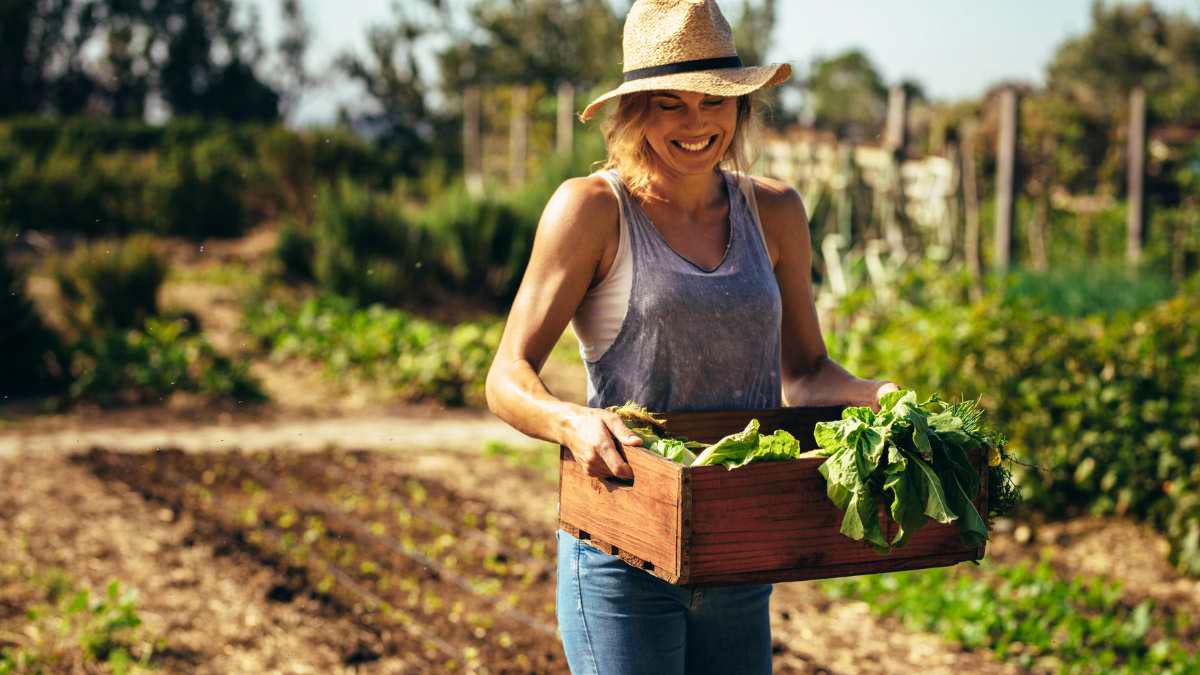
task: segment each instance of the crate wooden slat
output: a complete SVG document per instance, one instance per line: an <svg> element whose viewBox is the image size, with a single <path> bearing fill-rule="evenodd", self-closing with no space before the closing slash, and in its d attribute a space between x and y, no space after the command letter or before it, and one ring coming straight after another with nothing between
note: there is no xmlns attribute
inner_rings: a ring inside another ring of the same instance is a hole
<svg viewBox="0 0 1200 675"><path fill-rule="evenodd" d="M984 557L985 547L967 547L959 537L957 524L928 523L902 547L882 555L863 542L854 542L838 532L844 515L826 498L824 478L817 471L824 458L754 463L732 471L719 466L686 468L640 447L623 448L635 476L631 482L588 477L565 447L561 449L559 515L561 528L593 545L673 584L706 585L794 581L943 566ZM751 418L759 419L762 434L784 429L796 436L806 450L816 447L812 432L817 422L841 418L841 407L679 413L664 415L669 433L708 443L744 428ZM981 514L986 512L986 467L980 450L971 460L980 473L981 491L975 502ZM897 530L882 502L878 509L884 535L890 540Z"/></svg>

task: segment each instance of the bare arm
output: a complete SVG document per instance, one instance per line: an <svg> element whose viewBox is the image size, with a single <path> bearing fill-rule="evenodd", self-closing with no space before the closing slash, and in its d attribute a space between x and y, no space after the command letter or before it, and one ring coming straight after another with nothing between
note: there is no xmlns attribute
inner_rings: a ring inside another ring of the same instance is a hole
<svg viewBox="0 0 1200 675"><path fill-rule="evenodd" d="M782 298L783 312L781 329L783 396L786 406L864 405L878 409L878 397L897 386L887 381L860 379L829 358L823 339L816 310L811 278L812 252L809 224L801 197L796 190L778 181L756 178L756 195Z"/></svg>
<svg viewBox="0 0 1200 675"><path fill-rule="evenodd" d="M606 232L615 232L618 204L601 178L574 178L563 183L549 200L538 225L530 261L511 308L501 341L487 378L485 391L489 408L498 417L527 435L568 446L577 461L592 475L632 476L615 439L627 445L640 445L640 439L629 431L614 413L561 401L547 390L539 374L551 350L578 307L594 277L604 252Z"/></svg>

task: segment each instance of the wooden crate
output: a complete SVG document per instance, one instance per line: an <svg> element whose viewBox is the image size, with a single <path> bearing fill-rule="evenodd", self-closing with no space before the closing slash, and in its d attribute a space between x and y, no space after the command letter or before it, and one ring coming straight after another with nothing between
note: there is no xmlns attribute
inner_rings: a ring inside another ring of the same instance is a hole
<svg viewBox="0 0 1200 675"><path fill-rule="evenodd" d="M986 546L969 547L960 540L957 522L944 525L930 521L902 547L883 555L864 542L856 542L839 533L843 513L828 500L819 467L824 458L754 463L731 471L722 466L686 467L642 448L626 446L624 451L635 476L631 481L590 478L565 447L561 448L559 510L560 527L596 547L669 582L695 586L793 581L945 566L983 558ZM804 449L816 449L813 433L816 422L840 419L842 407L665 414L667 430L707 444L743 429L752 417L759 420L764 435L781 428L795 435ZM982 516L986 513L986 464L981 451L970 458L980 471L981 492L975 503ZM881 499L879 511L885 537L890 541L897 529Z"/></svg>

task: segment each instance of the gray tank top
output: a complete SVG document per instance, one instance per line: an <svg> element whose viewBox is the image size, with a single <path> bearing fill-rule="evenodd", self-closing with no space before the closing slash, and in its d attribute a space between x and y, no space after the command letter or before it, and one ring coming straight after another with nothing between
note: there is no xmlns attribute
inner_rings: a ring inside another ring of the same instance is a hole
<svg viewBox="0 0 1200 675"><path fill-rule="evenodd" d="M632 284L626 316L612 345L595 361L584 361L588 376L588 406L605 407L633 401L659 412L778 407L781 403L781 298L768 254L743 192L735 185L729 173L720 169L730 201L730 238L722 261L712 270L704 270L671 248L615 173L611 170L598 173L610 183L619 197L621 218L626 222L633 268Z"/></svg>

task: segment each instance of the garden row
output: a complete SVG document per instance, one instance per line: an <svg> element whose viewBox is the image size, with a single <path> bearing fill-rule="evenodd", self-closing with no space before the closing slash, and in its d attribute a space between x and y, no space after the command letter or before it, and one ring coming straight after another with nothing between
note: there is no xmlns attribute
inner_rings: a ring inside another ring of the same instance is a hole
<svg viewBox="0 0 1200 675"><path fill-rule="evenodd" d="M105 480L118 480L176 510L186 510L220 536L228 537L287 569L288 576L301 584L300 590L321 595L383 635L389 653L409 655L417 667L454 671L464 669L543 671L563 669L562 657L553 626L553 552L543 534L528 533L514 517L441 488L368 463L364 455L189 455L173 450L146 456L95 451L79 458Z"/></svg>
<svg viewBox="0 0 1200 675"><path fill-rule="evenodd" d="M97 450L77 458L103 478L121 481L176 510L186 510L218 535L257 552L266 561L281 565L296 585L291 592L316 592L384 636L388 652L410 654L418 666L455 670L459 668L557 670L565 668L554 630L554 541L511 513L406 473L403 458L360 452L329 452L317 454L187 454L175 451L130 455ZM820 582L822 590L834 598L865 601L878 611L906 617L909 628L937 632L971 650L982 650L1040 672L1091 672L1101 664L1115 672L1196 673L1200 626L1180 608L1130 600L1115 583L1089 577L1059 578L1046 563L1005 565L987 562L977 569L969 566ZM777 641L776 653L787 653L788 645Z"/></svg>

